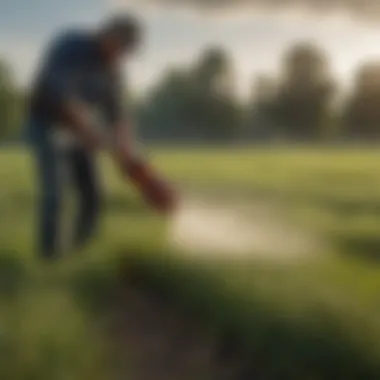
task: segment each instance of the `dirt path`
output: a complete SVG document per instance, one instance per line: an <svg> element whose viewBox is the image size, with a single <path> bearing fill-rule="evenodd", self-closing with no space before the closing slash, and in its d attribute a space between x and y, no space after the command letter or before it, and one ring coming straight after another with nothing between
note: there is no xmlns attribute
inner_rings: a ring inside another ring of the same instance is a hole
<svg viewBox="0 0 380 380"><path fill-rule="evenodd" d="M170 307L140 291L132 290L127 290L123 296L124 300L123 305L114 315L112 326L113 341L116 342L115 349L118 363L122 363L122 367L117 370L120 379L139 380L249 380L253 377L248 377L241 372L241 364L232 360L223 362L217 359L218 346L215 341L207 338L191 319L184 315L181 315ZM125 377L125 372L130 375Z"/></svg>

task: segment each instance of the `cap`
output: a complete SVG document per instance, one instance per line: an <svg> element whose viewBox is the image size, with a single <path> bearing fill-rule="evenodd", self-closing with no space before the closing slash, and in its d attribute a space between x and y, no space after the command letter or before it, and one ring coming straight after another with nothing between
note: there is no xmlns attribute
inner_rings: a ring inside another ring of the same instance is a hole
<svg viewBox="0 0 380 380"><path fill-rule="evenodd" d="M102 29L103 33L108 34L116 35L122 42L126 47L134 47L140 42L142 33L142 29L140 20L137 17L130 14L124 14L122 15L118 15L111 18L106 22Z"/></svg>

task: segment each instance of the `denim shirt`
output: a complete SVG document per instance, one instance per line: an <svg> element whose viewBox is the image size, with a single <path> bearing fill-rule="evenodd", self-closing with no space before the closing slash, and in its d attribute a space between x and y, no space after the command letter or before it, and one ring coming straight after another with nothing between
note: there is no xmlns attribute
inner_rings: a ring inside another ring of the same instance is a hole
<svg viewBox="0 0 380 380"><path fill-rule="evenodd" d="M122 104L123 100L122 79L120 73L107 67L102 59L95 36L88 31L69 31L55 39L46 53L32 90L30 108L31 119L43 120L51 124L59 119L59 108L68 97L74 97L97 109L101 114L107 124L112 125L124 118L124 112Z"/></svg>

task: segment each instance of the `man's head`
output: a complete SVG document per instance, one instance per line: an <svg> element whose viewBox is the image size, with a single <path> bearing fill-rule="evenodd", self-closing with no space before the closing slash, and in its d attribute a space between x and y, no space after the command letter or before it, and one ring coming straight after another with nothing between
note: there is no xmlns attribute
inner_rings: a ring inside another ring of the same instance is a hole
<svg viewBox="0 0 380 380"><path fill-rule="evenodd" d="M142 37L142 29L140 21L136 17L129 15L120 15L122 16L117 16L107 21L100 31L100 44L102 53L108 61L116 61L126 54L133 53L140 45Z"/></svg>

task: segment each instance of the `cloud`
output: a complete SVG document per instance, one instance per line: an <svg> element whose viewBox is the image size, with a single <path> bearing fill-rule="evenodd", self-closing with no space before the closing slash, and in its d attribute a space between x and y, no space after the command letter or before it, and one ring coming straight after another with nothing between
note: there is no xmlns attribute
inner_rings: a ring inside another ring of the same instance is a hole
<svg viewBox="0 0 380 380"><path fill-rule="evenodd" d="M150 7L161 7L175 9L183 9L196 11L200 14L213 15L233 15L238 13L242 14L248 12L252 15L250 11L273 12L273 11L286 13L293 12L297 13L304 12L308 12L317 15L342 14L347 14L354 18L369 21L380 20L380 0L108 0L112 3L133 8Z"/></svg>

